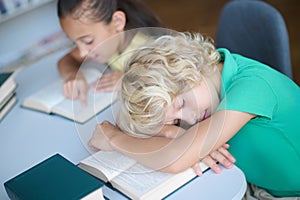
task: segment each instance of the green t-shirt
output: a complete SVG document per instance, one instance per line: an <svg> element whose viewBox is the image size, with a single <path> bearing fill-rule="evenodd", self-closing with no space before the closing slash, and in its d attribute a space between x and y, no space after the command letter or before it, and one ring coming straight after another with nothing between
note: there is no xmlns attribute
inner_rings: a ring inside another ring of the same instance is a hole
<svg viewBox="0 0 300 200"><path fill-rule="evenodd" d="M230 151L237 159L236 165L240 167L245 173L247 180L252 183L266 189L272 194L276 196L300 196L300 122L299 118L300 112L300 89L295 83L286 76L261 63L237 54L232 54L226 49L218 49L224 64L222 72L222 88L220 96L221 102L217 110L233 110L245 112L257 115L257 117L249 121L229 142L231 146Z"/></svg>

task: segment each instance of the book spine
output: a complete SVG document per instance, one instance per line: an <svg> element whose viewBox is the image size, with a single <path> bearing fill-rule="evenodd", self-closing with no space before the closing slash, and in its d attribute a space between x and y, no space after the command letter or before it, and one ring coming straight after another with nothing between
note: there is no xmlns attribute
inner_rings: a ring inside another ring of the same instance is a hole
<svg viewBox="0 0 300 200"><path fill-rule="evenodd" d="M11 0L2 0L4 4L6 11L6 13L13 13L11 12L15 11L15 6L13 1Z"/></svg>
<svg viewBox="0 0 300 200"><path fill-rule="evenodd" d="M14 7L17 9L18 8L22 6L20 5L22 5L20 0L13 0Z"/></svg>
<svg viewBox="0 0 300 200"><path fill-rule="evenodd" d="M21 7L26 7L28 4L28 0L19 0L21 4Z"/></svg>
<svg viewBox="0 0 300 200"><path fill-rule="evenodd" d="M0 0L0 9L1 15L6 14L7 11L4 3L3 0Z"/></svg>

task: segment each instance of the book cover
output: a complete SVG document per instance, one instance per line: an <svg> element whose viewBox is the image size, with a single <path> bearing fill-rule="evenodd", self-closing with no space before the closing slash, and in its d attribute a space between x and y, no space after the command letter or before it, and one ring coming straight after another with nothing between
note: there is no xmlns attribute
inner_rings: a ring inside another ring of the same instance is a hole
<svg viewBox="0 0 300 200"><path fill-rule="evenodd" d="M54 155L22 173L4 183L5 188L10 199L15 200L15 199L22 200L37 200L72 199L103 199L102 189L103 183L99 180L75 165L60 155L56 154Z"/></svg>
<svg viewBox="0 0 300 200"><path fill-rule="evenodd" d="M12 72L7 72L9 73L0 73L0 87L2 87L2 86L9 78L12 74Z"/></svg>

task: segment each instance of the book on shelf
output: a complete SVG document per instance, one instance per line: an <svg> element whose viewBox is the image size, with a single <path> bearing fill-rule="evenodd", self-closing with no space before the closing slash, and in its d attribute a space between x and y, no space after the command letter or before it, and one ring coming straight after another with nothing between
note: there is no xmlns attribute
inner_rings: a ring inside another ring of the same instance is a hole
<svg viewBox="0 0 300 200"><path fill-rule="evenodd" d="M0 0L0 6L4 8L1 8L0 18L1 20L1 15L14 15L15 13L19 13L24 12L31 9L29 8L32 7L36 7L45 3L52 1L53 0Z"/></svg>
<svg viewBox="0 0 300 200"><path fill-rule="evenodd" d="M85 107L80 100L76 100L68 99L64 96L62 88L63 80L58 80L43 88L24 99L22 103L22 107L31 109L50 114L55 114L75 121L80 123L84 123L93 117L98 113L112 104L116 99L116 94L113 92L96 93L91 86L87 94L87 104ZM83 71L86 79L89 85L98 80L101 75L99 70L90 68Z"/></svg>
<svg viewBox="0 0 300 200"><path fill-rule="evenodd" d="M1 15L0 16L6 13L7 12L6 7L6 5L5 5L3 0L0 0L0 13Z"/></svg>
<svg viewBox="0 0 300 200"><path fill-rule="evenodd" d="M16 11L16 5L14 1L12 0L2 0L3 5L5 9L5 12L2 14L8 13L12 13L15 9Z"/></svg>
<svg viewBox="0 0 300 200"><path fill-rule="evenodd" d="M161 199L169 195L197 176L192 168L180 173L176 174L167 173L159 171L152 170L140 164L135 160L115 151L98 151L80 162L78 166L83 169L102 180L111 184L113 188L114 188L131 199L141 199L145 200L150 199ZM204 163L200 162L200 167L203 172L209 168Z"/></svg>
<svg viewBox="0 0 300 200"><path fill-rule="evenodd" d="M45 200L62 199L82 199L86 200L97 199L104 199L102 191L102 187L104 183L78 167L59 154L55 154L45 160L7 181L3 184L8 195L11 200L37 200L41 199Z"/></svg>

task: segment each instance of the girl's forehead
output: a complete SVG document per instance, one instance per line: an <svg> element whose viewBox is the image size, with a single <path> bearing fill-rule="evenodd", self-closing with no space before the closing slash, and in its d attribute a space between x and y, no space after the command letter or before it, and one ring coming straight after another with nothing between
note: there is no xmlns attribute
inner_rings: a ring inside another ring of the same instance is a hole
<svg viewBox="0 0 300 200"><path fill-rule="evenodd" d="M96 23L89 20L87 20L75 19L70 16L66 16L65 18L61 19L60 20L61 25L65 33L73 40L74 40L81 37L85 35L88 35L96 32L96 30L106 28L103 26L101 26L101 23Z"/></svg>
<svg viewBox="0 0 300 200"><path fill-rule="evenodd" d="M74 28L78 27L85 28L95 25L96 23L84 16L82 16L79 18L77 18L71 15L68 15L63 18L60 19L60 22L63 27L69 27L74 29Z"/></svg>

